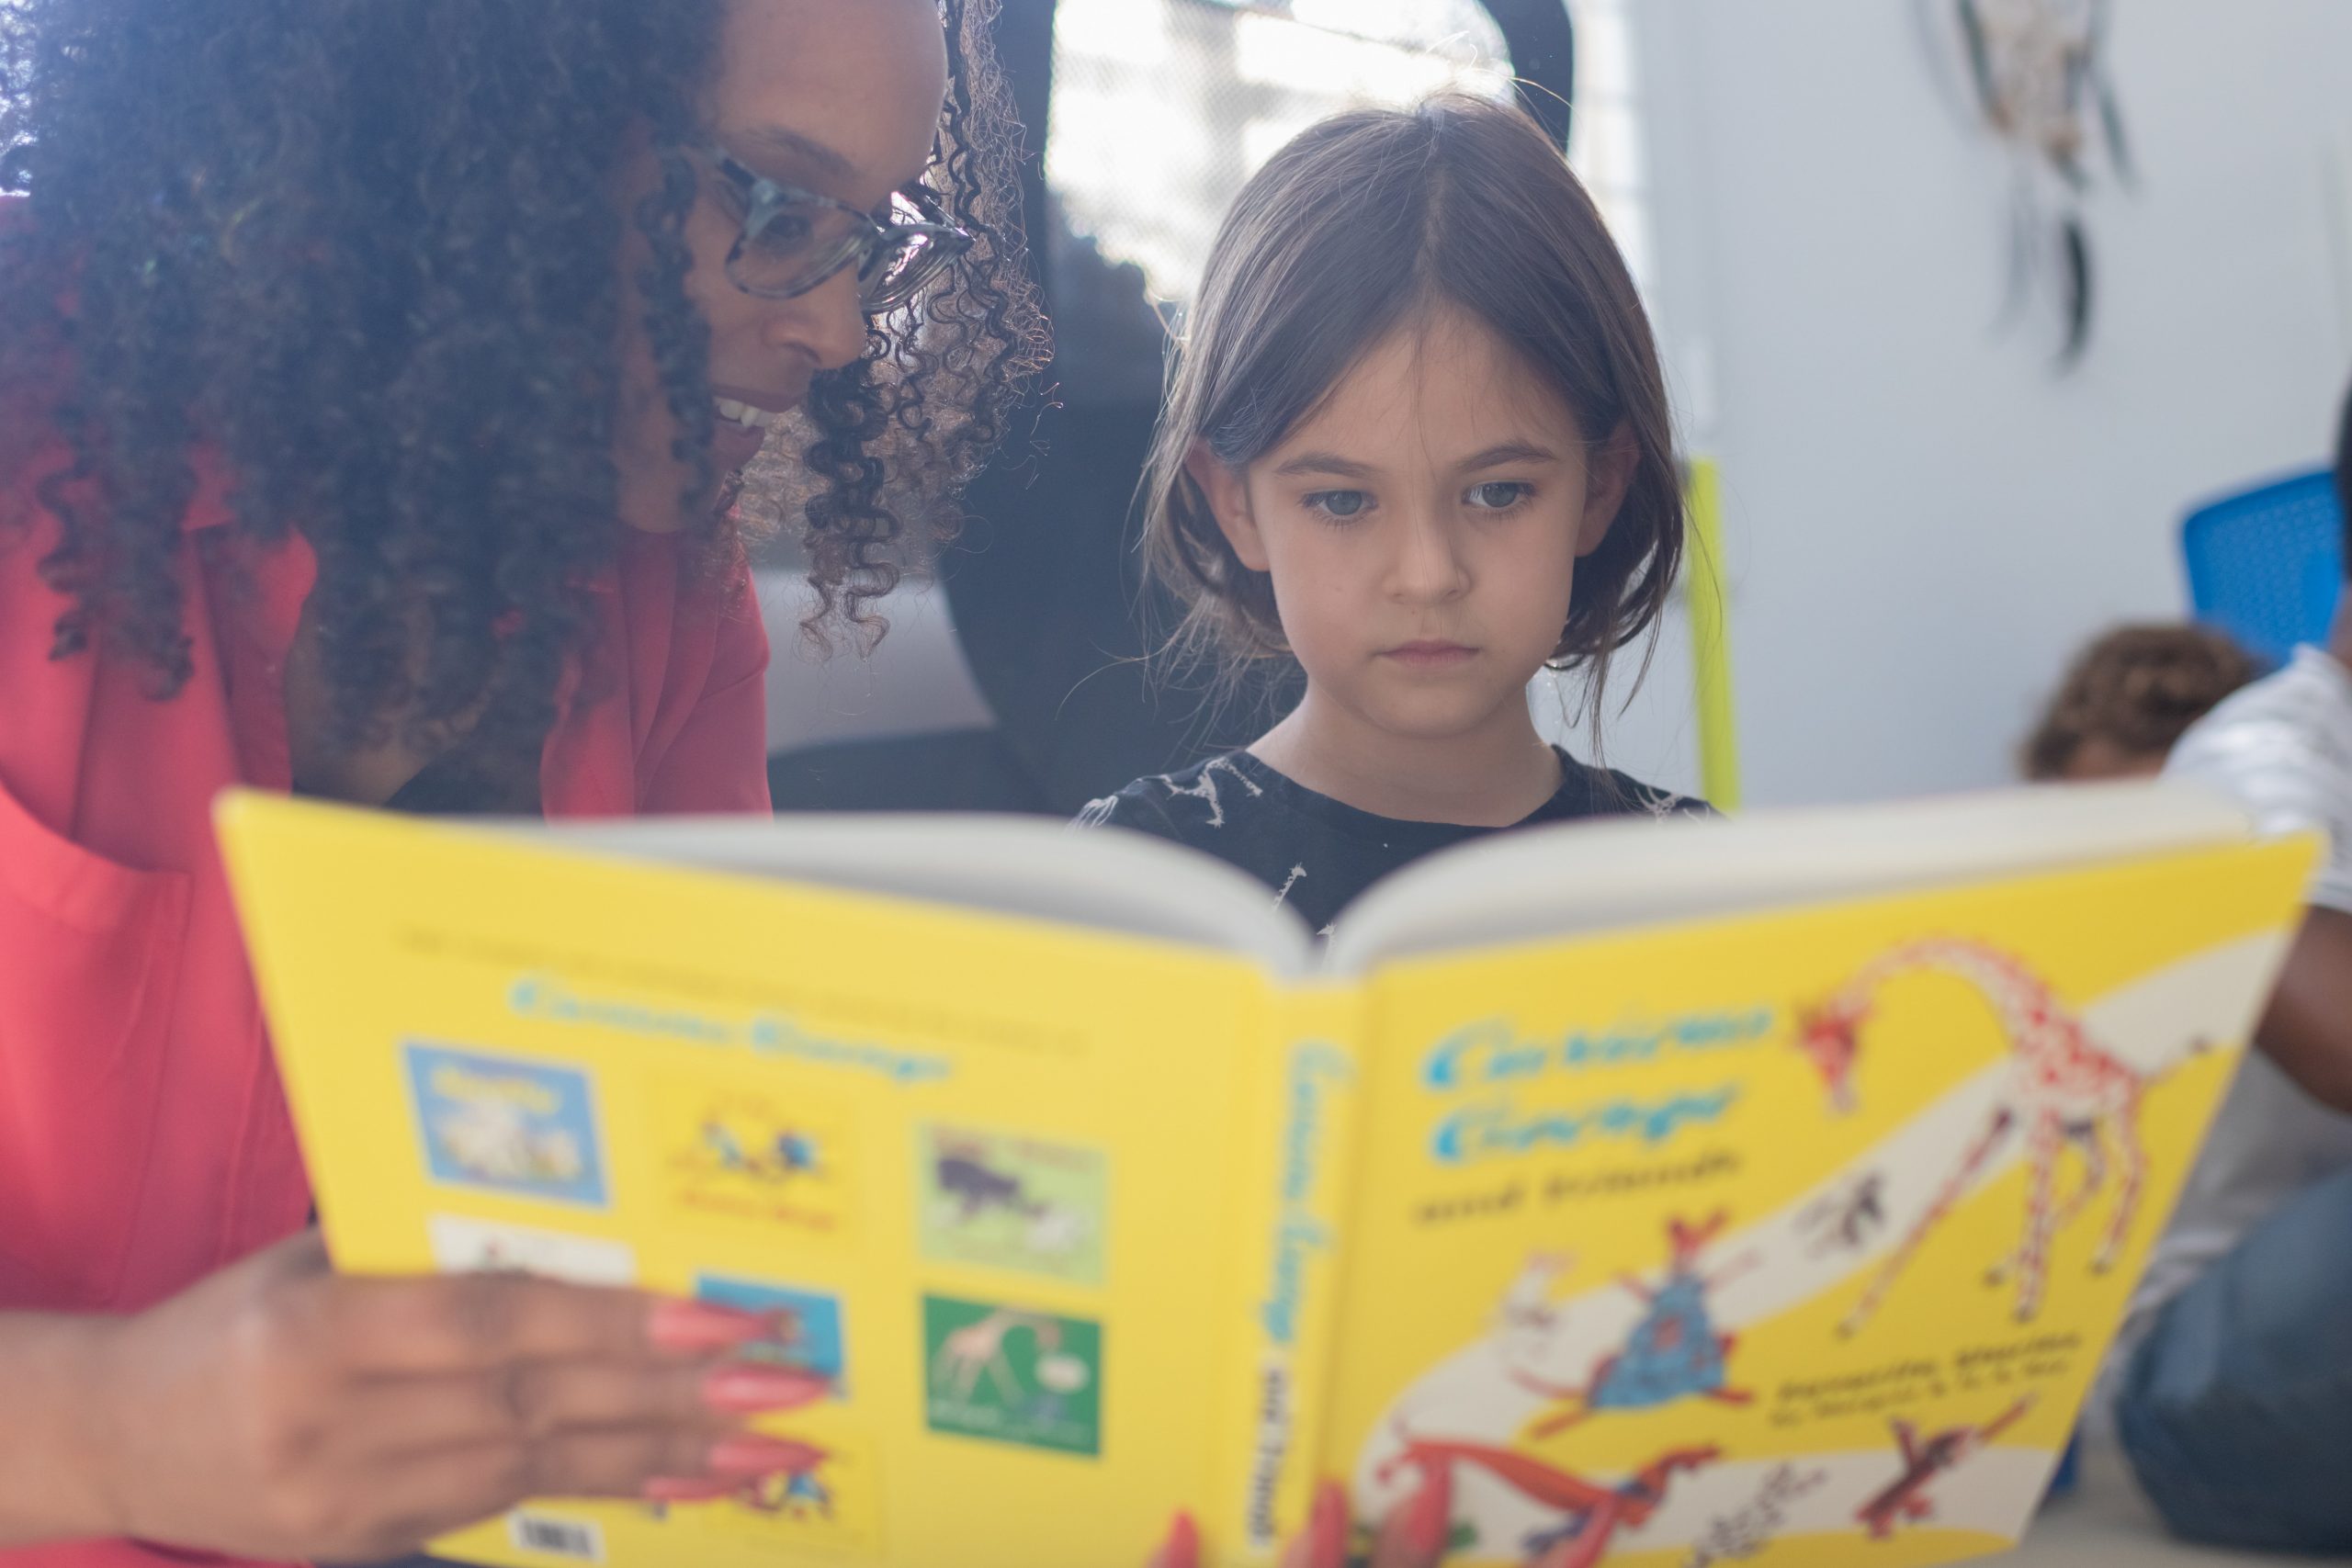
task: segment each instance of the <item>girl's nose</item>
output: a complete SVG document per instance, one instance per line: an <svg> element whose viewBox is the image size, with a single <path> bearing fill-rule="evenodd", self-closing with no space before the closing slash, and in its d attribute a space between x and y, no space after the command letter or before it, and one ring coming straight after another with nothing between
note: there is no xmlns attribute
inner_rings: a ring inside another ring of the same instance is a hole
<svg viewBox="0 0 2352 1568"><path fill-rule="evenodd" d="M1407 520L1392 572L1392 592L1397 599L1415 604L1440 604L1457 598L1469 589L1471 579L1453 530L1443 519L1420 513Z"/></svg>

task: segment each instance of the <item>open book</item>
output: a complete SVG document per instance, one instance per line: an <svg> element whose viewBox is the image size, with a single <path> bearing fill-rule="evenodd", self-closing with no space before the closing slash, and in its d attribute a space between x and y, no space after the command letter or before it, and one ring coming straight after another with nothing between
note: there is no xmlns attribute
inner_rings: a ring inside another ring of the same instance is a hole
<svg viewBox="0 0 2352 1568"><path fill-rule="evenodd" d="M774 1314L763 1354L830 1379L833 1398L771 1423L806 1461L724 1502L671 1508L547 1500L443 1543L447 1555L501 1564L890 1564L904 1568L1121 1568L1144 1562L1179 1507L1196 1515L1212 1562L1267 1563L1322 1474L1344 1479L1366 1524L1444 1473L1458 1563L1913 1565L2001 1549L2027 1522L2281 959L2313 852L2307 840L2257 843L2233 808L2170 787L2134 784L1714 821L1624 822L1505 834L1430 859L1372 892L1320 945L1253 880L1161 842L1009 818L797 818L566 827L432 824L245 794L224 802L220 828L333 1253L352 1271L511 1269L686 1293Z"/></svg>

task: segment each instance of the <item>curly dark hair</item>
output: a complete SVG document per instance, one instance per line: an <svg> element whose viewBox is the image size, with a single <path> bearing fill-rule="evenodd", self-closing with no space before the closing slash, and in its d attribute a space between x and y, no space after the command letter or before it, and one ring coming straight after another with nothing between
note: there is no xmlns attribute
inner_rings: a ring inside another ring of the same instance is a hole
<svg viewBox="0 0 2352 1568"><path fill-rule="evenodd" d="M613 434L624 310L642 310L669 403L709 479L708 331L685 292L697 98L714 73L725 0L9 0L0 21L0 185L29 193L0 247L0 408L65 438L72 463L40 487L64 532L40 569L72 604L54 629L58 658L100 649L144 662L159 697L175 693L193 668L182 615L181 523L206 449L232 474L237 529L266 544L299 527L320 561L312 602L341 739L381 735L392 713L435 728L471 715L476 737L543 735L563 668L593 624L584 584L615 557L619 538ZM862 362L820 379L794 434L814 486L801 498L820 617L867 622L869 601L889 589L910 496L950 493L983 462L1043 344L1018 224L1010 118L987 40L995 0L942 0L955 81L928 184L978 243L932 293L875 329ZM663 177L633 214L618 212L608 193L633 136L650 130ZM737 517L730 508L696 520L710 575L742 570ZM611 265L632 220L654 259L635 279Z"/></svg>
<svg viewBox="0 0 2352 1568"><path fill-rule="evenodd" d="M2021 750L2019 763L2027 777L2040 782L2064 778L2086 744L2101 739L2130 758L2162 759L2195 722L2260 673L2255 660L2227 636L2211 627L2187 624L2120 626L2096 639L2078 655Z"/></svg>

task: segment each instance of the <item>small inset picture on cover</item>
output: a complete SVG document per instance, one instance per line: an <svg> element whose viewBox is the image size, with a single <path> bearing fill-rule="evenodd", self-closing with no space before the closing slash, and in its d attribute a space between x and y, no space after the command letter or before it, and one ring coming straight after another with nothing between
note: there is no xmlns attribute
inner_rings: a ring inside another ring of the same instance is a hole
<svg viewBox="0 0 2352 1568"><path fill-rule="evenodd" d="M1108 1179L1106 1159L1102 1151L1009 1134L931 1123L919 1134L920 1246L924 1258L1010 1269L1089 1286L1104 1283Z"/></svg>
<svg viewBox="0 0 2352 1568"><path fill-rule="evenodd" d="M696 1277L695 1293L698 1300L766 1316L772 1325L769 1336L739 1348L733 1354L746 1359L801 1371L829 1385L835 1399L846 1396L846 1361L842 1313L838 1298L826 1292L784 1285L704 1273Z"/></svg>
<svg viewBox="0 0 2352 1568"><path fill-rule="evenodd" d="M625 1287L635 1283L637 1272L633 1251L624 1244L457 1216L438 1214L427 1218L428 1234L436 1266L444 1272L521 1272L585 1285Z"/></svg>
<svg viewBox="0 0 2352 1568"><path fill-rule="evenodd" d="M801 1093L706 1083L664 1076L650 1082L650 1100L663 1204L680 1223L774 1238L781 1233L804 1239L845 1240L850 1222L854 1168L846 1117Z"/></svg>
<svg viewBox="0 0 2352 1568"><path fill-rule="evenodd" d="M927 1384L926 1425L937 1432L1091 1457L1101 1453L1102 1331L1095 1322L992 1303L927 1295L923 1303L923 1336Z"/></svg>
<svg viewBox="0 0 2352 1568"><path fill-rule="evenodd" d="M412 1043L406 1048L410 1089L430 1174L436 1182L602 1208L608 1201L591 1081L576 1068Z"/></svg>
<svg viewBox="0 0 2352 1568"><path fill-rule="evenodd" d="M880 1476L876 1447L856 1431L828 1426L823 1431L764 1432L761 1436L779 1445L779 1469L748 1479L720 1499L674 1506L643 1505L653 1518L678 1526L683 1538L709 1529L758 1541L799 1562L799 1551L878 1555L880 1544ZM696 1561L684 1539L678 1555L663 1560L688 1563Z"/></svg>

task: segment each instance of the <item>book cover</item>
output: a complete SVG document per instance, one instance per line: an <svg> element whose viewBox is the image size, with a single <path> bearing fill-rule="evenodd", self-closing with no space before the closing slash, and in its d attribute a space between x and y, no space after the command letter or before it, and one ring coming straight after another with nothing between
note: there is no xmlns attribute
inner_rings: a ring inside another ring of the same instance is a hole
<svg viewBox="0 0 2352 1568"><path fill-rule="evenodd" d="M241 795L223 808L223 835L333 1255L352 1271L504 1269L693 1295L775 1314L762 1355L822 1376L830 1400L763 1424L807 1461L711 1506L541 1501L440 1544L449 1556L497 1564L835 1563L1080 1568L1145 1562L1179 1507L1201 1520L1212 1562L1270 1563L1320 1474L1344 1479L1364 1528L1442 1472L1453 1493L1454 1562L1475 1564L1927 1563L2000 1549L2022 1529L2222 1092L2283 949L2312 855L2308 842L2173 850L2096 865L1382 962L1364 974L1282 974L1251 955L908 897L594 853L537 837Z"/></svg>
<svg viewBox="0 0 2352 1568"><path fill-rule="evenodd" d="M1404 965L1374 980L1362 1169L1352 1211L1328 1466L1351 1479L1365 1526L1443 1470L1453 1484L1457 1559L1507 1565L1921 1564L2001 1551L2023 1532L2231 1075L2306 867L2303 845L2217 851Z"/></svg>

